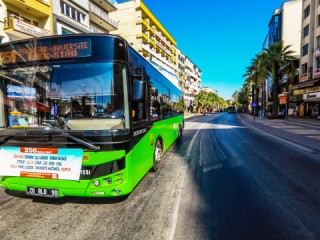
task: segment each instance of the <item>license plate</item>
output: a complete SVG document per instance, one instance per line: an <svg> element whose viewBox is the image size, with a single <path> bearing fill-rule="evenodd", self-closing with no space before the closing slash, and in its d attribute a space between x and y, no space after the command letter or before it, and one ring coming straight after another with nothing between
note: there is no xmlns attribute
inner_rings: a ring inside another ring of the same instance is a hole
<svg viewBox="0 0 320 240"><path fill-rule="evenodd" d="M46 197L53 198L59 198L59 190L55 189L44 188L28 187L26 189L26 194L32 196Z"/></svg>

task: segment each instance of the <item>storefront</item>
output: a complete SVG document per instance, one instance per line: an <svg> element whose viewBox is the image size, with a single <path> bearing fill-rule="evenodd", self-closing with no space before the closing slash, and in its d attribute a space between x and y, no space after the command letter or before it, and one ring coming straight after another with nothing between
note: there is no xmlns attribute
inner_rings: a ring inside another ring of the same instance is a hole
<svg viewBox="0 0 320 240"><path fill-rule="evenodd" d="M287 103L288 103L287 93L281 93L283 94L278 94L279 106L279 112L283 110L284 109L288 109Z"/></svg>
<svg viewBox="0 0 320 240"><path fill-rule="evenodd" d="M303 117L304 115L304 109L303 98L303 94L299 94L301 95L289 96L288 102L289 101L288 115L291 116L298 116ZM301 108L302 106L302 110L301 112Z"/></svg>
<svg viewBox="0 0 320 240"><path fill-rule="evenodd" d="M319 111L319 100L320 98L318 94L320 94L320 80L316 78L317 79L308 80L301 82L298 84L294 85L289 88L292 95L289 100L289 108L293 109L292 114L297 111L297 116L302 117L306 116L310 116L312 115L312 111L316 112L316 109L318 113Z"/></svg>
<svg viewBox="0 0 320 240"><path fill-rule="evenodd" d="M312 93L308 93L303 95L303 99L305 104L305 114L308 116L313 117L317 117L319 116L320 108L320 92L314 92Z"/></svg>

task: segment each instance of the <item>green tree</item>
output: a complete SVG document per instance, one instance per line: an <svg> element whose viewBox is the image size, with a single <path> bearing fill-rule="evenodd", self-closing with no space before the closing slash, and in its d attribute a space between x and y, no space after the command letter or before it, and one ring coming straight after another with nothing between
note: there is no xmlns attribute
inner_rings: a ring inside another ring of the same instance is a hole
<svg viewBox="0 0 320 240"><path fill-rule="evenodd" d="M220 97L215 93L214 92L210 92L200 91L196 96L194 100L195 103L198 107L198 111L200 111L200 112L204 110L208 111L212 111L214 107L216 109L223 107L225 104L225 100Z"/></svg>
<svg viewBox="0 0 320 240"><path fill-rule="evenodd" d="M276 42L271 45L268 49L265 49L267 55L266 66L270 71L271 72L273 87L273 99L272 114L277 116L278 112L278 104L279 106L278 98L279 76L279 71L281 67L287 65L296 59L293 57L294 51L290 50L291 45L284 46L283 40L279 42Z"/></svg>

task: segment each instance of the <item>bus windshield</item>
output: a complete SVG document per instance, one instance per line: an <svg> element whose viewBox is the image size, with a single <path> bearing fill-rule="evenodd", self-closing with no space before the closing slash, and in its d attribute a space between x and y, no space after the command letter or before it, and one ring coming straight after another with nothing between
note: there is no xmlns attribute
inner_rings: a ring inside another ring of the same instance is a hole
<svg viewBox="0 0 320 240"><path fill-rule="evenodd" d="M126 68L124 64L109 62L105 62L91 63L63 63L10 68L1 70L0 78L5 84L5 91L2 95L5 100L0 113L3 116L7 116L7 120L2 122L3 126L9 128L36 128L43 127L57 129L80 130L110 130L128 128L128 121L125 119L128 114L127 104L125 104L124 87L126 84Z"/></svg>

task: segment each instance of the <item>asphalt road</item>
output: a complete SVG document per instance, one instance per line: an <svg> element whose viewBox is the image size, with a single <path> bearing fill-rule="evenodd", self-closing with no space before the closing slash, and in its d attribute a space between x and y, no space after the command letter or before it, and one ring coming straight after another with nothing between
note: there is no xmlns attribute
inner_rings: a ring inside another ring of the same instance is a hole
<svg viewBox="0 0 320 240"><path fill-rule="evenodd" d="M148 173L134 191L127 198L111 199L74 198L48 199L27 197L21 193L6 192L0 189L0 239L156 239L307 239L320 239L320 153L298 148L244 126L238 122L235 115L222 113L214 115L202 116L187 120L183 138L181 142L174 144L164 156L160 170L155 173Z"/></svg>

